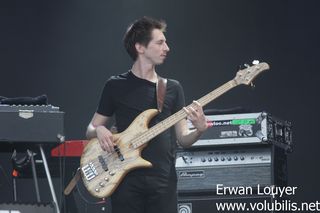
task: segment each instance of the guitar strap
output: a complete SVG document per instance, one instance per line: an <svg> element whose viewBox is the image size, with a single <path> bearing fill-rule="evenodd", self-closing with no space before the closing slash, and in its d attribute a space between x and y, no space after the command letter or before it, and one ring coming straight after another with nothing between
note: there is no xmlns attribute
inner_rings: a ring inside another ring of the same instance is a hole
<svg viewBox="0 0 320 213"><path fill-rule="evenodd" d="M64 195L69 195L70 193L76 185L79 180L81 177L81 173L80 168L78 168L75 175L74 176L67 186L64 191Z"/></svg>
<svg viewBox="0 0 320 213"><path fill-rule="evenodd" d="M158 111L160 112L162 111L165 98L166 93L167 79L163 78L159 76L158 75L158 80L156 85L157 95L157 103Z"/></svg>

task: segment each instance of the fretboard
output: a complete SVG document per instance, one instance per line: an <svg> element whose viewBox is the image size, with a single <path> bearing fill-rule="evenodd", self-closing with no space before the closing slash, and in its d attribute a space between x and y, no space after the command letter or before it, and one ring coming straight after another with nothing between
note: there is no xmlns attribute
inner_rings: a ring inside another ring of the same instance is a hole
<svg viewBox="0 0 320 213"><path fill-rule="evenodd" d="M160 122L150 128L145 132L134 139L132 140L132 144L133 148L136 148L146 143L172 126L181 120L187 117L187 112L186 114L185 110L182 109L177 112ZM234 80L231 80L226 83L197 100L200 104L202 106L204 106L223 94L238 85ZM194 103L191 104L186 107L194 107Z"/></svg>

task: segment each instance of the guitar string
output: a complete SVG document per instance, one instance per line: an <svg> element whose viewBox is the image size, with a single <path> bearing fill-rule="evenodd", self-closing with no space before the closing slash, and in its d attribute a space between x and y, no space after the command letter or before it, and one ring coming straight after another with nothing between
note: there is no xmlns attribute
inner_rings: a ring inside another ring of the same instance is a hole
<svg viewBox="0 0 320 213"><path fill-rule="evenodd" d="M145 132L143 132L147 134L143 134L142 132L141 136L139 136L136 138L132 140L131 144L132 144L137 147L145 143L140 141L148 141L149 138L154 136L155 133L152 131L148 131L148 130ZM120 164L121 162L117 153L115 152L111 152L113 153L102 154L104 160L107 160L105 159L109 158L108 161L117 162L117 160ZM211 100L213 98L209 96L216 95L216 93L218 96L221 90L225 90L224 86L223 88L219 88L211 93L215 92L215 94L210 94L210 93L202 98L202 101L207 101L207 99ZM179 112L176 117L178 116L179 118L181 117L182 120L186 113L183 111L179 111ZM121 153L124 155L129 152L133 152L132 151L137 149L134 148L128 148L130 149L126 149L126 151ZM159 125L152 129L157 131L160 129L161 132L162 130L164 125ZM169 119L167 123L172 124L172 122L176 122L177 119ZM103 167L104 166L100 163L101 164L95 165L95 168L99 168L98 169ZM96 164L100 160L93 160L92 163ZM190 104L191 107L194 104ZM180 113L180 117L179 115Z"/></svg>
<svg viewBox="0 0 320 213"><path fill-rule="evenodd" d="M148 141L152 139L149 139L158 133L156 132L162 132L165 127L166 129L168 125L164 125L165 121L161 121L159 124L161 125L156 125L152 127L135 138L131 141L131 144L137 148L139 146L143 144L144 143L140 141ZM186 113L185 112L180 110L174 115L169 117L169 118L166 123L167 123L170 125L178 120L183 119L186 115ZM220 93L220 90L225 90L225 88L218 88L218 89L213 92L219 93L218 92ZM207 96L203 96L205 97L204 101L207 101L207 99L211 100L213 98L208 96ZM104 156L108 157L115 153L109 153L105 155ZM131 149L129 148L125 154L130 151L131 151L136 148ZM194 106L194 104L190 104L190 106ZM211 96L214 95L216 94L211 94ZM178 118L178 119L176 118L177 116Z"/></svg>
<svg viewBox="0 0 320 213"><path fill-rule="evenodd" d="M161 122L158 124L150 128L148 132L145 134L150 134L146 137L152 139L153 135L156 135L160 130L160 133L168 128L167 126L172 126L178 120L182 119L187 116L186 115L185 111L181 110ZM226 85L224 85L208 94L199 100L199 102L205 102L201 105L204 105L209 102L208 101L212 100L212 97L210 96L216 96L216 97L222 94L221 91L221 90L226 91L226 89L230 89L230 85L224 84ZM140 139L138 139L136 144L138 144L135 146L139 146L143 144ZM187 107L191 106L195 106L194 102ZM167 125L163 125L163 123L169 124ZM135 142L133 142L131 143L135 145ZM164 128L164 130L160 129L163 128ZM227 87L229 87L228 88L224 88ZM178 119L176 118L177 116L178 118Z"/></svg>
<svg viewBox="0 0 320 213"><path fill-rule="evenodd" d="M136 146L136 148L130 148L123 152L120 153L123 155L125 155L130 152L134 151L138 147L147 142L150 137L154 137L154 131L161 131L159 134L161 133L164 125L155 125L153 129L153 131L149 131L148 130L144 132L140 135L132 140L131 143L134 146ZM119 155L115 152L111 152L113 153L109 153L105 154L103 152L101 156L102 156L104 160L109 159L107 160L113 162L114 167L119 167L121 163L122 165L123 163L119 159ZM220 95L221 90L225 91L224 85L219 88L213 91L205 96L201 99L198 100L201 101L208 101L207 99L211 100L213 98L210 96L216 95L216 96ZM181 110L177 112L176 116L169 117L168 122L170 124L172 124L172 122L176 122L177 119L173 118L174 117L183 117L180 119L184 118L186 113ZM91 163L92 163L96 166L94 167L99 169L103 167L104 166L100 163L99 165L99 159L95 160L92 160ZM192 104L188 105L191 106L195 106ZM112 171L112 168L107 168ZM141 142L141 141L145 141L146 142ZM127 159L126 163L129 160ZM163 124L163 120L161 123Z"/></svg>
<svg viewBox="0 0 320 213"><path fill-rule="evenodd" d="M147 130L140 135L133 139L130 144L136 148L133 148L130 147L120 154L125 155L135 150L140 146L149 141L153 138L155 134L159 134L164 131L165 131L168 125L164 126L163 124L165 120L163 121L159 123L157 123L161 125L156 125ZM233 87L235 85L230 81L220 87L204 96L198 100L201 104L201 102L205 103L203 105L211 101L220 95ZM172 125L178 121L176 120L180 120L187 116L184 110L181 110L169 117L168 116L167 124ZM115 164L115 162L121 163L123 164L118 155L114 150L113 152L102 153L101 157L102 156L105 161L107 159ZM96 168L100 168L104 167L100 164L99 163L99 159L98 159L90 161L96 166L94 167ZM193 103L187 107L196 105ZM178 119L175 118L178 117ZM121 138L118 139L121 140Z"/></svg>
<svg viewBox="0 0 320 213"><path fill-rule="evenodd" d="M144 132L139 136L138 137L133 139L131 143L131 144L136 147L134 149L140 146L154 137L161 133L163 131L165 131L168 125L167 125L162 129L164 125L163 124L165 120L161 122L160 121L161 125L156 125L153 127ZM225 92L229 90L235 86L237 86L237 84L234 80L230 80L218 88L209 93L198 100L200 103L203 102L202 105L205 105ZM170 126L178 120L182 119L184 118L186 113L180 110L172 116L171 115L167 121L167 122ZM132 149L128 149L127 152L132 151ZM194 104L193 103L188 106L194 106ZM180 119L175 119L172 117L177 117ZM150 139L145 140L145 137ZM156 133L159 132L161 132L160 133ZM145 142L141 142L142 141L143 141Z"/></svg>
<svg viewBox="0 0 320 213"><path fill-rule="evenodd" d="M185 111L182 110L182 113L180 109L180 111L176 113L154 126L150 128L148 132L145 134L150 134L142 137L146 137L151 139L159 132L165 131L168 127L169 126L171 126L179 120L180 120L187 116L186 115ZM229 82L216 90L215 90L198 100L203 105L207 104L208 102L212 100L212 98L211 96L216 96L214 97L215 98L222 94L220 90L225 91L228 89L231 89L233 85L233 84ZM135 146L139 146L143 144L145 142L140 142L144 140L142 140L138 139L137 142L132 142ZM195 106L194 102L187 107L191 106ZM164 123L166 124L168 125L164 125Z"/></svg>
<svg viewBox="0 0 320 213"><path fill-rule="evenodd" d="M131 152L137 148L150 140L168 128L170 128L166 126L171 126L178 121L182 119L186 116L184 111L180 110L172 116L169 117L163 121L162 121L160 125L156 125L147 130L140 135L133 139L130 144L133 145L128 149L122 153L124 155L129 152ZM198 100L202 106L203 106L215 99L225 92L238 85L240 85L234 80L236 79L233 79L223 85L215 90L206 95ZM119 161L119 157L117 153L115 152L111 152L113 153L102 154L104 160L105 159L112 156L113 160L113 168L119 167L122 164L124 164L124 162ZM93 159L93 163L97 163L97 161ZM98 164L97 168L101 167L103 166ZM188 107L191 106L195 106L191 103ZM163 123L167 123L169 125L163 125ZM178 117L178 119L177 119L173 117ZM127 159L126 163L129 160ZM223 91L222 93L220 92ZM133 146L134 148L131 147Z"/></svg>

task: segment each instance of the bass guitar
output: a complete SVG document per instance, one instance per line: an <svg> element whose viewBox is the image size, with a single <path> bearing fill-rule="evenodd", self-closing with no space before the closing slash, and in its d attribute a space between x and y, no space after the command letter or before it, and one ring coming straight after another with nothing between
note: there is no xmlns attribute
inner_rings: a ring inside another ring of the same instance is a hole
<svg viewBox="0 0 320 213"><path fill-rule="evenodd" d="M112 135L116 145L114 152L110 153L102 150L97 138L90 140L88 144L85 147L80 160L80 166L82 179L87 190L94 196L100 198L107 197L111 195L128 172L137 168L146 167L150 167L153 165L141 157L141 152L149 141L181 120L187 117L186 112L182 109L159 123L149 128L148 127L149 121L158 113L158 109L148 109L137 116L127 129L120 133ZM231 80L197 100L202 106L204 106L229 90L241 84L249 85L258 74L265 70L269 70L269 65L266 63L257 63L251 66L248 66L244 69L238 71L234 79ZM193 107L193 104L188 105Z"/></svg>

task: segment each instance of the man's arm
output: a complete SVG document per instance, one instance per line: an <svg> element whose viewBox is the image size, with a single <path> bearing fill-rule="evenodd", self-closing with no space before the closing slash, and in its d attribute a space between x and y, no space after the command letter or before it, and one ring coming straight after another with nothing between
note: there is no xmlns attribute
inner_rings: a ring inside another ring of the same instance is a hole
<svg viewBox="0 0 320 213"><path fill-rule="evenodd" d="M185 148L190 147L193 143L197 141L203 132L208 128L205 116L203 112L203 110L201 106L198 102L194 101L195 105L195 107L184 108L184 109L188 115L188 117L194 126L196 128L193 130L189 130L186 119L184 119L180 121L175 125L175 129L178 142L181 146Z"/></svg>
<svg viewBox="0 0 320 213"><path fill-rule="evenodd" d="M111 117L100 115L102 114L96 113L95 113L92 119L87 128L86 135L87 138L90 139L94 138L98 138L101 148L106 151L111 152L114 150L114 146L112 133L106 127L106 125L110 122L111 118Z"/></svg>

